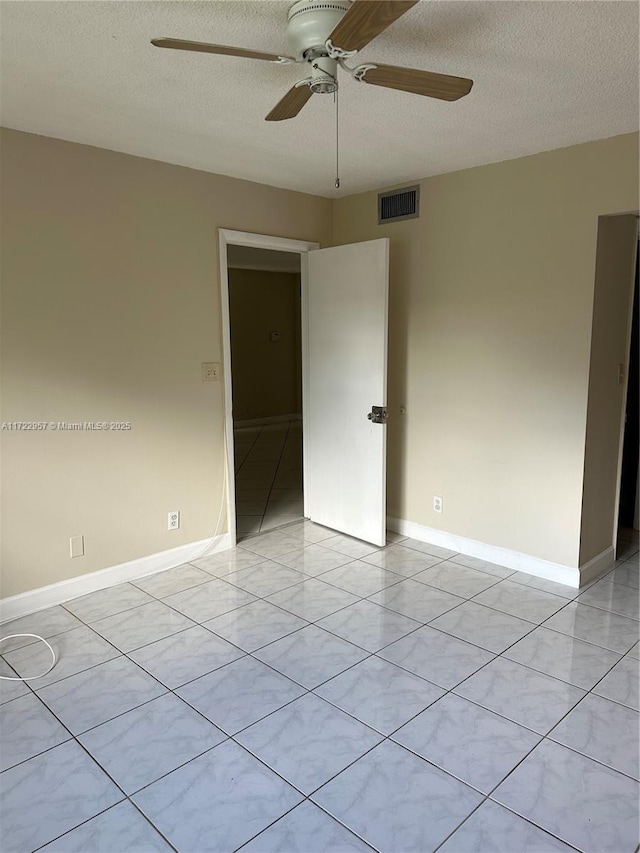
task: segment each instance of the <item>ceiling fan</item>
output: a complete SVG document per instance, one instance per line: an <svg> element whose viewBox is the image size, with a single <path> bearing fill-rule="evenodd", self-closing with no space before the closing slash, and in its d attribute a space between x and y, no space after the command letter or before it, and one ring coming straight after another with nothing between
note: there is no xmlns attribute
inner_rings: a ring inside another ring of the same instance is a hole
<svg viewBox="0 0 640 853"><path fill-rule="evenodd" d="M268 61L283 64L307 64L310 68L310 76L297 82L266 116L267 122L295 118L314 93L323 94L335 93L338 88L338 65L356 80L371 85L400 90L443 100L454 101L468 94L474 84L471 79L376 63L368 63L350 67L345 63L371 41L414 6L419 0L299 0L289 8L286 33L293 56L285 56L229 46L169 38L155 38L151 42L155 47L202 52Z"/></svg>

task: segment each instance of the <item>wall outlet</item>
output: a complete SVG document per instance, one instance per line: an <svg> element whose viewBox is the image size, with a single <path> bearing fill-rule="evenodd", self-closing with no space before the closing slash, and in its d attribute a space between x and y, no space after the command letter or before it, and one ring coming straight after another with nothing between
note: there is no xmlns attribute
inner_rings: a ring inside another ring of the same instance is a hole
<svg viewBox="0 0 640 853"><path fill-rule="evenodd" d="M70 537L69 544L70 542L70 557L72 558L84 556L84 537L82 535L78 536Z"/></svg>
<svg viewBox="0 0 640 853"><path fill-rule="evenodd" d="M443 513L443 498L439 496L433 496L433 510L437 513Z"/></svg>
<svg viewBox="0 0 640 853"><path fill-rule="evenodd" d="M219 381L220 375L220 363L202 363L202 382L213 381Z"/></svg>
<svg viewBox="0 0 640 853"><path fill-rule="evenodd" d="M170 511L168 514L168 531L180 529L180 511Z"/></svg>

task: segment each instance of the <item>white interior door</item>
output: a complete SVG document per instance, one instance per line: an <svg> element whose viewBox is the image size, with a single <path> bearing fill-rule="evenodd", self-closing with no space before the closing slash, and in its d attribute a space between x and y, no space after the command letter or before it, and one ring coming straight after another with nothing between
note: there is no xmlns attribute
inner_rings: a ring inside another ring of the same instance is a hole
<svg viewBox="0 0 640 853"><path fill-rule="evenodd" d="M304 390L305 428L305 514L313 521L377 545L385 544L386 512L386 425L368 419L373 406L386 408L388 275L389 240L385 238L367 242L311 251L308 255L307 330L307 361Z"/></svg>

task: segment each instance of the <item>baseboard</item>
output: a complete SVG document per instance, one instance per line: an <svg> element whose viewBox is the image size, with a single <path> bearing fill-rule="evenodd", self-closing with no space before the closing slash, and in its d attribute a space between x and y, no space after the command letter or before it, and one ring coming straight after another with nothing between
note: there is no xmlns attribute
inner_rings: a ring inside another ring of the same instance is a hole
<svg viewBox="0 0 640 853"><path fill-rule="evenodd" d="M234 428L242 428L256 426L261 426L279 423L298 421L302 421L302 414L293 413L291 414L279 415L253 419L243 420L234 420Z"/></svg>
<svg viewBox="0 0 640 853"><path fill-rule="evenodd" d="M615 549L612 545L580 567L580 585L582 586L590 582L601 575L610 568L612 567L615 561Z"/></svg>
<svg viewBox="0 0 640 853"><path fill-rule="evenodd" d="M440 546L515 570L572 587L578 588L604 569L604 565L595 568L596 561L606 562L606 551L581 568L556 563L508 549L491 545L475 540L428 527L409 521L387 517L387 529L420 541ZM585 568L590 576L585 580Z"/></svg>
<svg viewBox="0 0 640 853"><path fill-rule="evenodd" d="M175 548L49 585L0 600L0 622L8 621L95 591L156 573L217 552L231 548L231 537L228 532L214 537L183 545Z"/></svg>

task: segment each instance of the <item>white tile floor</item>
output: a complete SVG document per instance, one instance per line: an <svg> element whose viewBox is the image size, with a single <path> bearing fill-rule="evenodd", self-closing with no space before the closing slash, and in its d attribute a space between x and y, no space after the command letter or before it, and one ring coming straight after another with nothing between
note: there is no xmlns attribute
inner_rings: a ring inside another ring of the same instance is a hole
<svg viewBox="0 0 640 853"><path fill-rule="evenodd" d="M289 422L235 429L234 436L236 475L236 521L238 538L271 529L301 519L303 514L302 475L302 426L300 420Z"/></svg>
<svg viewBox="0 0 640 853"><path fill-rule="evenodd" d="M582 593L407 539L379 550L305 522L246 539L239 548L78 599L2 626L2 633L31 630L50 638L61 659L49 677L30 685L0 681L1 847L3 853L132 853L138 851L281 853L366 853L540 853L578 850L584 853L633 853L639 840L638 537L624 541L622 562ZM41 646L13 641L0 660L3 673L28 674L45 662Z"/></svg>

